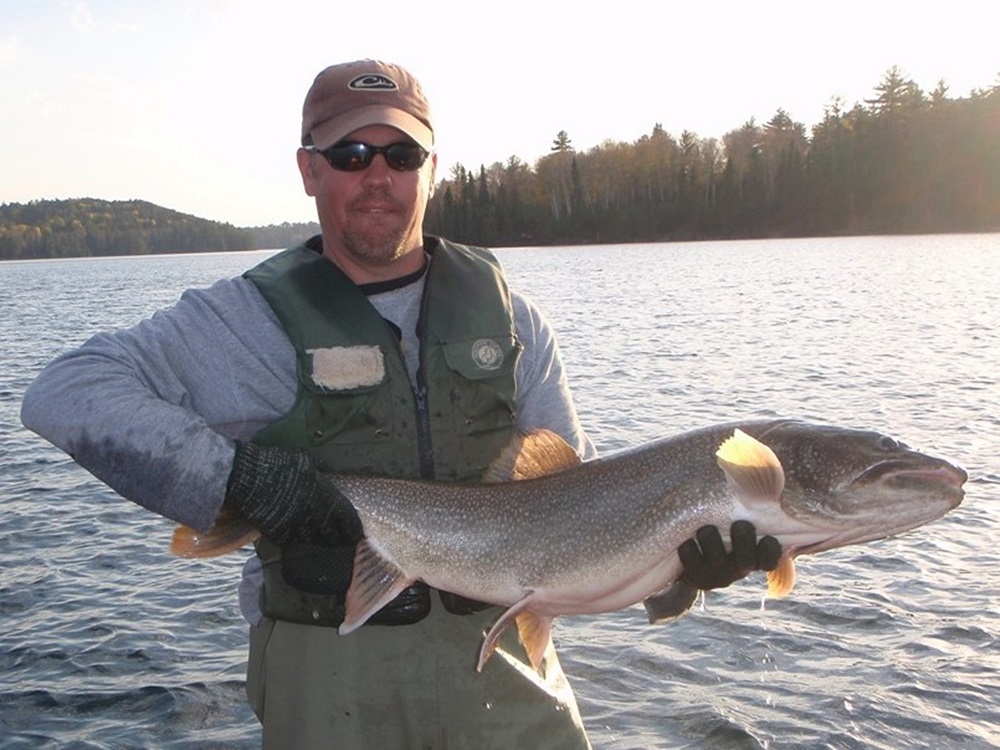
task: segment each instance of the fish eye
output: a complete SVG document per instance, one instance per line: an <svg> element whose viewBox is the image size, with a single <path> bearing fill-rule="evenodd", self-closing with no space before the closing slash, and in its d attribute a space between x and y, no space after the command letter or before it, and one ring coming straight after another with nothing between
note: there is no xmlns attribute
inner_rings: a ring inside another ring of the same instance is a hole
<svg viewBox="0 0 1000 750"><path fill-rule="evenodd" d="M876 441L876 447L881 451L892 452L905 449L905 445L893 438L885 435L879 435Z"/></svg>

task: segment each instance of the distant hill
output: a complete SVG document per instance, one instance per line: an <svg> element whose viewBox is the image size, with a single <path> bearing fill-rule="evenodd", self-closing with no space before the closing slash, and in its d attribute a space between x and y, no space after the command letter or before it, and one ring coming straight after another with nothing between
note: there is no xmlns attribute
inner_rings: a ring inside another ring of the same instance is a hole
<svg viewBox="0 0 1000 750"><path fill-rule="evenodd" d="M286 247L319 232L318 224L286 224L248 228L242 228L185 214L141 200L115 201L84 198L64 200L44 200L0 205L0 260L225 251Z"/></svg>

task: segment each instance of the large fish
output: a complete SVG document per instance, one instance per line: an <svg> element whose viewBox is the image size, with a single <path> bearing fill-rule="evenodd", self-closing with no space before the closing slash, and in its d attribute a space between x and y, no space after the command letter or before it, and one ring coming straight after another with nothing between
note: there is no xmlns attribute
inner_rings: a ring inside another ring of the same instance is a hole
<svg viewBox="0 0 1000 750"><path fill-rule="evenodd" d="M490 470L486 483L457 484L338 474L329 477L357 508L366 536L358 545L341 634L350 633L416 580L470 598L508 607L482 643L477 668L481 670L505 628L515 620L531 663L538 669L557 615L608 612L644 601L652 622L679 615L693 600L678 579L682 569L676 548L704 525L718 526L725 540L733 520L752 521L759 535L774 535L783 546L778 569L768 574L770 594L781 596L793 588L795 556L879 539L918 527L947 513L962 501L966 472L946 461L923 454L879 433L781 419L714 426L659 440L583 463L561 438L544 430L518 438ZM183 527L176 532L171 551L187 557L219 554L246 542L246 527L220 521L208 536Z"/></svg>

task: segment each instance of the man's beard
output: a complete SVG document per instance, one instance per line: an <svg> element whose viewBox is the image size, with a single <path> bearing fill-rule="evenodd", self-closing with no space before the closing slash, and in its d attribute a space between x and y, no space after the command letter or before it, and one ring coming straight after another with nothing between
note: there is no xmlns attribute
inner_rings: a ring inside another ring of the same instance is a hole
<svg viewBox="0 0 1000 750"><path fill-rule="evenodd" d="M403 256L413 248L406 246L410 236L410 227L405 220L408 214L390 197L383 195L365 195L353 202L348 213L348 218L341 231L344 248L350 255L370 265L388 265ZM365 208L376 205L387 210L385 214L364 213Z"/></svg>

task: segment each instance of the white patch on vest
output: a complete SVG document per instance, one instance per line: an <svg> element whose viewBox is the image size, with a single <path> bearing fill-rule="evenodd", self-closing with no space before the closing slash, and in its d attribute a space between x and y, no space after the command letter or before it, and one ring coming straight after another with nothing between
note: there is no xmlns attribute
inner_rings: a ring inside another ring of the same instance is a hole
<svg viewBox="0 0 1000 750"><path fill-rule="evenodd" d="M310 349L306 352L312 356L312 380L316 385L329 390L344 390L377 385L385 379L384 359L379 346L353 346Z"/></svg>

